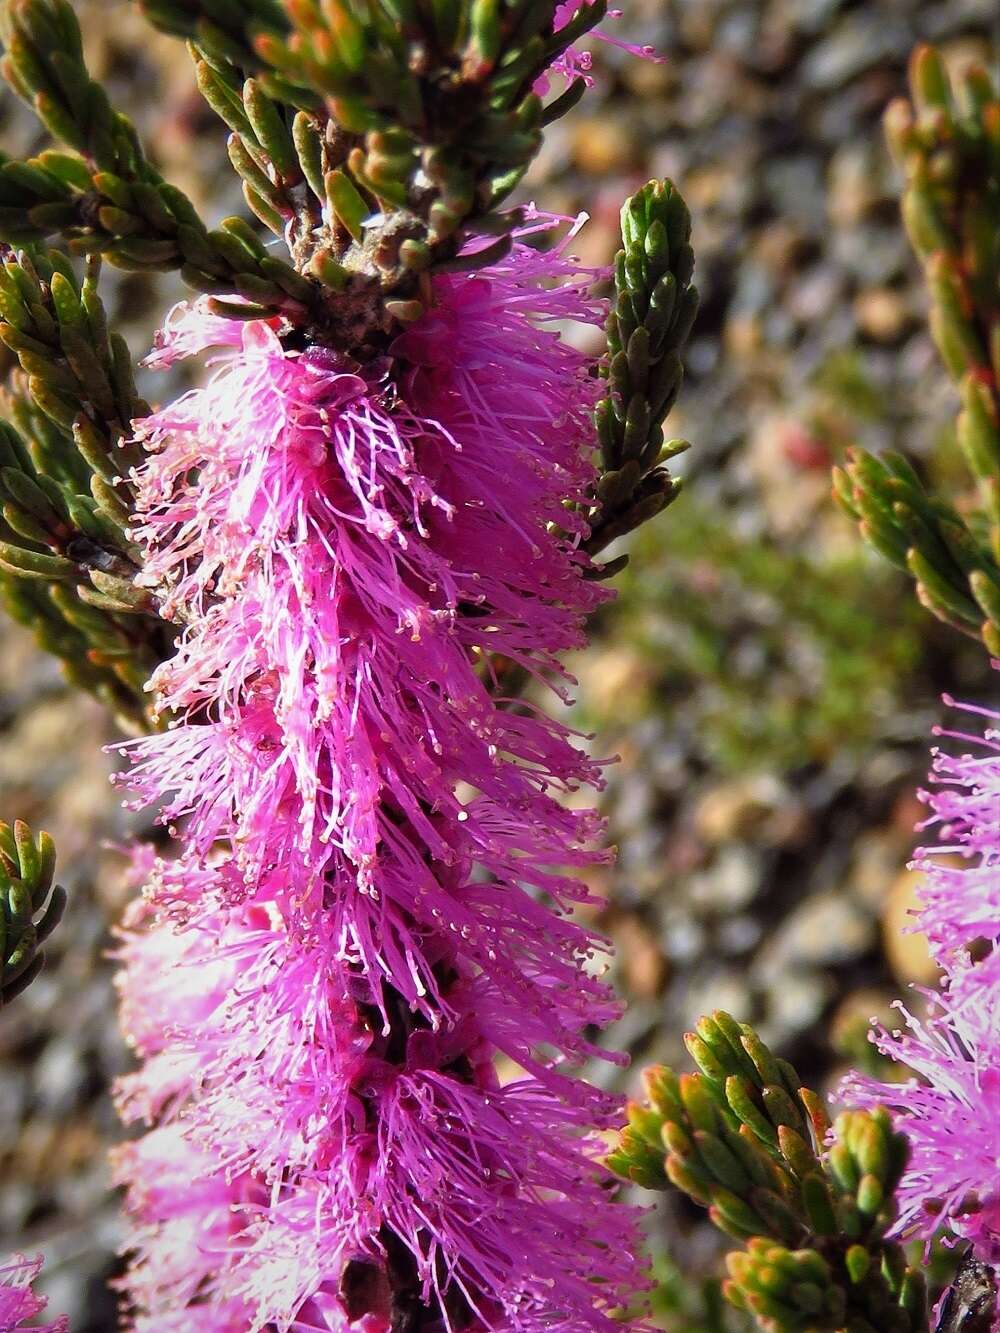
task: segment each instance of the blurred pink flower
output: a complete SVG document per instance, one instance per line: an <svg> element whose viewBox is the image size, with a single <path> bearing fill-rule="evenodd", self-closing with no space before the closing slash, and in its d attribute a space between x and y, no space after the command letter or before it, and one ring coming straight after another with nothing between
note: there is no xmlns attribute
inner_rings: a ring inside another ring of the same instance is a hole
<svg viewBox="0 0 1000 1333"><path fill-rule="evenodd" d="M47 1303L45 1299L34 1294L32 1285L41 1270L43 1261L41 1256L31 1259L16 1253L0 1263L0 1333L10 1333L34 1318L43 1311ZM33 1324L34 1333L69 1333L68 1317L62 1316L54 1322L43 1325Z"/></svg>

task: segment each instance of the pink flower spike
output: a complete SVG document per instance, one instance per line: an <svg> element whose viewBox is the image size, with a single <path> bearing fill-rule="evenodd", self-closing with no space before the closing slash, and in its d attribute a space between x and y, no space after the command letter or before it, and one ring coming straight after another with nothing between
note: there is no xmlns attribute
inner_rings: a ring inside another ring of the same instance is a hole
<svg viewBox="0 0 1000 1333"><path fill-rule="evenodd" d="M917 926L928 934L946 977L940 993L925 992L931 1011L922 1022L900 1006L906 1029L875 1029L872 1038L880 1053L913 1071L903 1083L851 1076L840 1089L843 1100L864 1106L885 1104L909 1141L910 1159L897 1194L900 1212L893 1234L930 1239L942 1227L972 1243L976 1255L988 1265L1000 1262L1000 989L1000 736L995 725L1000 715L989 708L955 704L946 695L945 703L986 720L982 735L936 729L938 734L969 748L956 755L953 745L934 751L931 789L921 795L933 812L920 828L938 827L939 844L920 850L916 864L926 874ZM961 856L968 864L953 864Z"/></svg>
<svg viewBox="0 0 1000 1333"><path fill-rule="evenodd" d="M123 1029L142 1062L116 1089L122 1116L150 1126L115 1159L134 1225L127 1290L135 1330L182 1327L178 1314L220 1333L385 1332L404 1303L435 1333L492 1329L520 1333L612 1329L642 1283L637 1217L599 1163L599 1132L620 1115L620 1100L574 1077L574 1067L600 1052L593 1035L621 1012L603 976L608 943L572 913L595 900L586 876L605 861L602 820L579 794L603 778L579 737L532 701L511 707L502 681L521 672L561 703L573 687L561 657L585 643L585 618L608 597L583 550L593 489L593 411L601 390L591 360L559 336L565 322L601 324L606 305L590 293L596 277L567 254L575 226L547 253L524 242L550 219L533 212L507 259L467 276L438 276L431 308L374 361L361 365L318 345L287 349L275 323L216 320L201 303L172 315L159 358L209 351L210 381L136 425L147 455L135 477L144 582L182 628L176 651L149 684L170 725L122 748L131 765L120 780L131 805L153 809L172 834L174 855L146 859L144 899L128 913L119 948ZM502 1087L493 1065L501 1054L520 1071Z"/></svg>
<svg viewBox="0 0 1000 1333"><path fill-rule="evenodd" d="M34 1294L31 1287L41 1270L43 1261L41 1256L31 1259L16 1253L0 1264L0 1333L10 1333L34 1318L43 1311L47 1303L45 1299ZM69 1333L69 1325L67 1316L62 1316L54 1322L43 1325L32 1324L35 1333Z"/></svg>
<svg viewBox="0 0 1000 1333"><path fill-rule="evenodd" d="M1000 1096L1000 966L995 953L989 965L970 966L955 978L950 990L932 998L931 1016L922 1022L900 1007L906 1029L876 1030L873 1040L881 1053L912 1070L914 1076L895 1084L852 1075L840 1089L841 1099L859 1107L884 1105L895 1114L897 1127L907 1135L911 1156L896 1197L901 1211L892 1233L905 1238L916 1236L929 1240L945 1223L955 1235L972 1240L980 1258L991 1264L1000 1260L1000 1131L996 1110Z"/></svg>
<svg viewBox="0 0 1000 1333"><path fill-rule="evenodd" d="M972 715L982 717L987 724L980 734L936 730L952 744L933 750L932 788L920 794L932 812L920 829L937 828L938 844L919 849L914 865L926 874L920 889L919 927L931 940L942 964L978 939L1000 940L1000 712L946 701ZM955 754L955 742L967 749Z"/></svg>

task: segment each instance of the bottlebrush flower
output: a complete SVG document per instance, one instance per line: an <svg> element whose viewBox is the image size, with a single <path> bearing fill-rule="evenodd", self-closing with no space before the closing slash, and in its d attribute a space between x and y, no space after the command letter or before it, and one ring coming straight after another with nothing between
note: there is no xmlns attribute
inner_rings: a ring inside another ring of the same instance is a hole
<svg viewBox="0 0 1000 1333"><path fill-rule="evenodd" d="M977 939L1000 940L1000 712L970 705L958 705L946 696L945 703L986 719L987 724L982 735L936 729L936 734L972 748L958 755L945 748L935 748L932 771L933 789L921 794L933 812L921 828L936 826L940 832L937 846L919 849L916 867L926 874L919 891L922 904L919 927L934 943L936 955L942 962ZM965 865L953 864L958 856L967 861Z"/></svg>
<svg viewBox="0 0 1000 1333"><path fill-rule="evenodd" d="M584 618L606 597L580 549L593 474L588 452L597 387L589 361L548 326L567 319L600 322L591 281L561 250L543 255L520 244L505 262L471 276L438 278L434 306L375 363L362 366L322 348L288 351L273 323L217 320L198 305L173 315L154 355L158 363L213 347L216 367L212 381L138 425L150 457L137 477L145 579L184 628L177 652L152 681L168 730L128 746L132 800L159 806L181 844L176 861L157 863L122 941L124 1022L145 1064L119 1087L124 1115L152 1123L149 1134L117 1158L137 1226L131 1292L139 1330L195 1306L219 1327L382 1331L399 1301L431 1307L429 1329L610 1330L638 1284L634 1212L613 1202L589 1132L613 1123L618 1100L572 1077L570 1066L595 1052L588 1032L619 1012L598 967L607 943L567 913L593 897L577 873L603 860L597 814L560 798L601 778L571 732L537 707L504 698L503 678L515 667L567 694L559 656L584 642ZM492 1062L499 1051L523 1072L501 1087ZM199 1257L184 1278L176 1270L186 1245Z"/></svg>
<svg viewBox="0 0 1000 1333"><path fill-rule="evenodd" d="M996 1113L1000 1091L1000 967L968 967L955 991L927 994L932 1005L930 1017L921 1021L900 1006L907 1028L876 1031L875 1043L880 1052L914 1072L913 1076L895 1084L855 1076L848 1079L840 1092L843 1099L859 1107L883 1105L895 1114L896 1125L908 1138L911 1157L897 1194L900 1211L893 1235L930 1239L945 1223L955 1234L972 1240L981 1259L994 1264L1000 1257L1000 1128Z"/></svg>
<svg viewBox="0 0 1000 1333"><path fill-rule="evenodd" d="M35 1295L31 1288L41 1269L43 1261L41 1256L31 1260L17 1253L0 1265L0 1333L7 1333L22 1326L43 1311L47 1303L45 1299ZM69 1333L68 1319L64 1316L52 1323L32 1326L36 1333Z"/></svg>
<svg viewBox="0 0 1000 1333"><path fill-rule="evenodd" d="M990 1265L1000 1261L1000 1125L996 1112L1000 1095L1000 736L990 724L981 736L938 729L937 734L974 747L960 754L935 749L932 776L935 786L923 796L933 812L922 828L939 827L939 845L919 851L917 864L926 874L916 926L930 937L945 974L941 992L925 992L931 1010L922 1022L901 1007L907 1030L876 1029L872 1039L883 1054L913 1071L913 1076L897 1084L853 1076L843 1085L842 1098L863 1106L886 1104L909 1141L911 1156L897 1196L900 1208L895 1234L929 1238L943 1225L972 1243L978 1257ZM1000 713L963 704L963 710L996 723ZM957 867L941 855L966 857L970 865Z"/></svg>

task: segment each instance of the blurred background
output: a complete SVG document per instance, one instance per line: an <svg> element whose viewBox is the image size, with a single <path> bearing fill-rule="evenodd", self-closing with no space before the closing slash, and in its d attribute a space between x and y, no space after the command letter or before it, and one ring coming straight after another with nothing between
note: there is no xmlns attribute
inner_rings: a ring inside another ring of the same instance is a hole
<svg viewBox="0 0 1000 1333"><path fill-rule="evenodd" d="M990 59L991 0L629 0L626 17L605 24L606 33L655 46L665 63L642 62L595 42L595 87L574 114L554 127L522 193L547 209L592 216L575 247L588 263L610 260L622 197L651 176L673 177L691 206L702 304L687 356L687 380L667 433L691 439L682 498L632 542L632 561L594 627L594 647L572 665L581 683L572 722L593 735L594 753L615 756L602 799L621 856L600 884L609 902L599 921L618 944L613 968L630 1009L606 1040L634 1055L630 1074L596 1068L595 1079L635 1089L640 1065L659 1059L686 1065L681 1035L703 1011L720 1006L751 1022L811 1079L826 1084L845 1063L870 1061L865 1024L908 985L934 979L921 937L904 933L915 880L907 867L940 691L973 698L989 691L985 657L921 611L907 584L866 551L829 499L829 468L852 442L904 450L945 487L956 462L950 433L957 405L926 332L923 284L899 222L896 177L881 139L880 113L905 87L905 60L917 40L938 42L949 62ZM96 704L66 689L56 667L18 627L0 629L0 814L46 828L54 835L71 904L42 976L0 1019L0 1249L45 1250L50 1314L69 1313L74 1333L113 1330L118 1204L109 1193L105 1151L118 1132L107 1085L130 1060L115 1028L109 929L123 905L114 844L135 830L107 785L113 729ZM77 0L94 72L139 124L161 169L194 196L212 222L242 208L219 125L197 95L184 48L150 32L124 0ZM716 1235L673 1199L659 1201L648 1222L660 1281L657 1323L673 1333L737 1333L747 1327L719 1306ZM177 281L106 271L106 299L138 356L148 347L155 322L183 292ZM0 103L3 148L14 154L40 147L31 118L9 98ZM157 400L176 389L163 378L144 387Z"/></svg>

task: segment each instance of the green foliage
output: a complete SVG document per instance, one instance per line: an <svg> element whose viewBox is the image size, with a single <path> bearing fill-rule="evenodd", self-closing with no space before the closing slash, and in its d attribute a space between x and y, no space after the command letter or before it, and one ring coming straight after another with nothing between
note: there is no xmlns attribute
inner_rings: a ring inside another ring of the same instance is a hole
<svg viewBox="0 0 1000 1333"><path fill-rule="evenodd" d="M962 403L956 426L957 441L973 486L956 504L928 491L908 460L896 453L877 459L858 449L834 475L836 496L873 547L915 579L919 601L943 621L982 640L992 655L1000 655L1000 254L1000 100L987 72L973 66L953 89L939 55L930 47L919 47L911 62L912 105L904 99L893 103L886 113L887 138L906 179L902 214L912 243L924 266L930 300L930 329Z"/></svg>
<svg viewBox="0 0 1000 1333"><path fill-rule="evenodd" d="M150 725L143 682L166 653L172 636L155 613L151 593L135 585L139 555L127 534L131 497L130 470L138 460L138 450L130 441L131 421L148 410L136 392L129 349L119 336L110 332L97 290L97 264L91 261L81 284L66 256L52 250L8 255L0 268L0 337L21 365L4 405L7 421L0 422L0 595L11 616L32 628L40 644L63 661L69 679L105 700L133 731Z"/></svg>
<svg viewBox="0 0 1000 1333"><path fill-rule="evenodd" d="M128 119L112 109L84 65L79 29L69 0L3 0L0 25L6 45L5 76L69 151L46 151L28 162L0 161L0 236L18 246L61 235L75 253L98 253L127 269L178 269L190 286L215 296L220 312L236 318L281 315L312 337L365 356L383 350L391 333L420 316L430 300L430 273L477 268L506 254L520 213L496 211L538 151L544 126L573 106L584 86L579 78L546 106L534 89L552 59L605 15L604 0L585 6L570 23L554 31L555 2L527 5L524 0L454 0L429 10L405 3L278 4L271 0L238 7L225 0L155 0L142 6L152 21L169 33L191 37L201 92L230 130L229 151L250 209L290 247L291 263L274 256L251 227L237 217L208 230L184 195L153 170ZM694 313L686 276L678 279L677 314L669 331L665 309L646 318L650 334L674 354ZM686 211L666 191L663 209L675 254L649 254L642 264L677 267L686 245ZM680 382L673 360L661 376L665 392ZM650 481L638 501L663 494L661 482ZM634 214L640 233L648 220L659 236L662 222Z"/></svg>
<svg viewBox="0 0 1000 1333"><path fill-rule="evenodd" d="M340 294L326 314L354 343L419 317L430 298L428 273L481 266L509 250L518 211L500 215L495 210L522 177L541 144L543 127L570 109L584 89L580 79L545 107L534 87L554 57L606 14L605 0L586 6L568 25L554 32L555 4L514 0L453 0L425 7L403 0L305 2L283 6L264 0L242 9L221 0L143 0L142 10L161 29L193 40L202 93L231 129L230 152L252 210L279 235L290 235L298 269ZM496 237L472 251L462 248L471 232Z"/></svg>
<svg viewBox="0 0 1000 1333"><path fill-rule="evenodd" d="M902 1247L884 1238L895 1217L894 1192L906 1163L906 1144L885 1111L844 1112L832 1126L822 1098L801 1084L793 1067L770 1052L752 1028L717 1010L684 1039L700 1072L681 1075L661 1066L645 1071L646 1103L629 1105L628 1121L608 1164L623 1177L649 1189L677 1188L707 1209L713 1224L744 1247L729 1254L724 1294L736 1308L750 1313L767 1333L927 1333L928 1319L925 1285L921 1270L909 1265Z"/></svg>
<svg viewBox="0 0 1000 1333"><path fill-rule="evenodd" d="M681 196L670 181L652 181L627 200L620 213L623 244L615 259L615 300L607 322L608 352L604 369L609 388L597 411L597 431L601 449L603 472L598 492L601 507L587 548L594 553L662 511L680 491L664 464L689 446L681 440L663 444L663 423L679 392L682 379L681 353L698 311L698 294L691 281L695 261L690 244L690 215ZM623 560L608 568L619 569Z"/></svg>
<svg viewBox="0 0 1000 1333"><path fill-rule="evenodd" d="M149 21L163 31L179 37L191 38L203 49L213 52L217 57L240 65L251 66L257 59L250 42L250 35L257 30L282 34L288 32L288 18L280 0L240 0L239 4L231 0L139 0L140 8Z"/></svg>
<svg viewBox="0 0 1000 1333"><path fill-rule="evenodd" d="M45 961L40 948L61 919L67 898L64 888L53 885L56 855L51 838L44 832L34 839L29 828L19 820L12 826L0 822L0 1006L14 998L37 976Z"/></svg>
<svg viewBox="0 0 1000 1333"><path fill-rule="evenodd" d="M869 745L921 658L920 610L900 597L899 580L859 551L827 556L814 544L802 550L780 545L769 532L742 532L737 523L720 522L718 509L709 509L692 488L665 527L639 534L632 544L633 560L620 579L618 599L602 613L601 634L606 641L625 644L640 657L637 679L646 684L645 709L683 698L684 716L715 766L734 773L760 767L786 771Z"/></svg>
<svg viewBox="0 0 1000 1333"><path fill-rule="evenodd" d="M214 0L141 0L141 8L158 27L191 38L215 68L258 69L264 90L277 99L312 110L322 96L339 131L352 138L349 173L387 207L405 207L416 199L431 225L427 239L434 245L467 219L492 211L518 180L540 145L542 127L576 100L583 87L545 111L532 88L555 56L606 15L604 0L592 5L556 33L553 26L554 6L515 0L452 0L429 8L403 0L305 2L283 7L266 0L242 11Z"/></svg>
<svg viewBox="0 0 1000 1333"><path fill-rule="evenodd" d="M110 107L103 89L91 78L84 64L79 26L69 0L5 0L0 9L0 28L6 49L2 72L16 92L33 107L53 137L72 151L48 150L27 162L0 158L0 237L14 245L29 245L53 236L65 237L73 254L102 254L119 267L138 271L176 269L197 290L244 297L251 304L245 315L281 313L300 321L324 318L325 292L285 262L271 256L254 232L240 218L229 219L210 232L182 192L163 181L146 157L130 121Z"/></svg>

